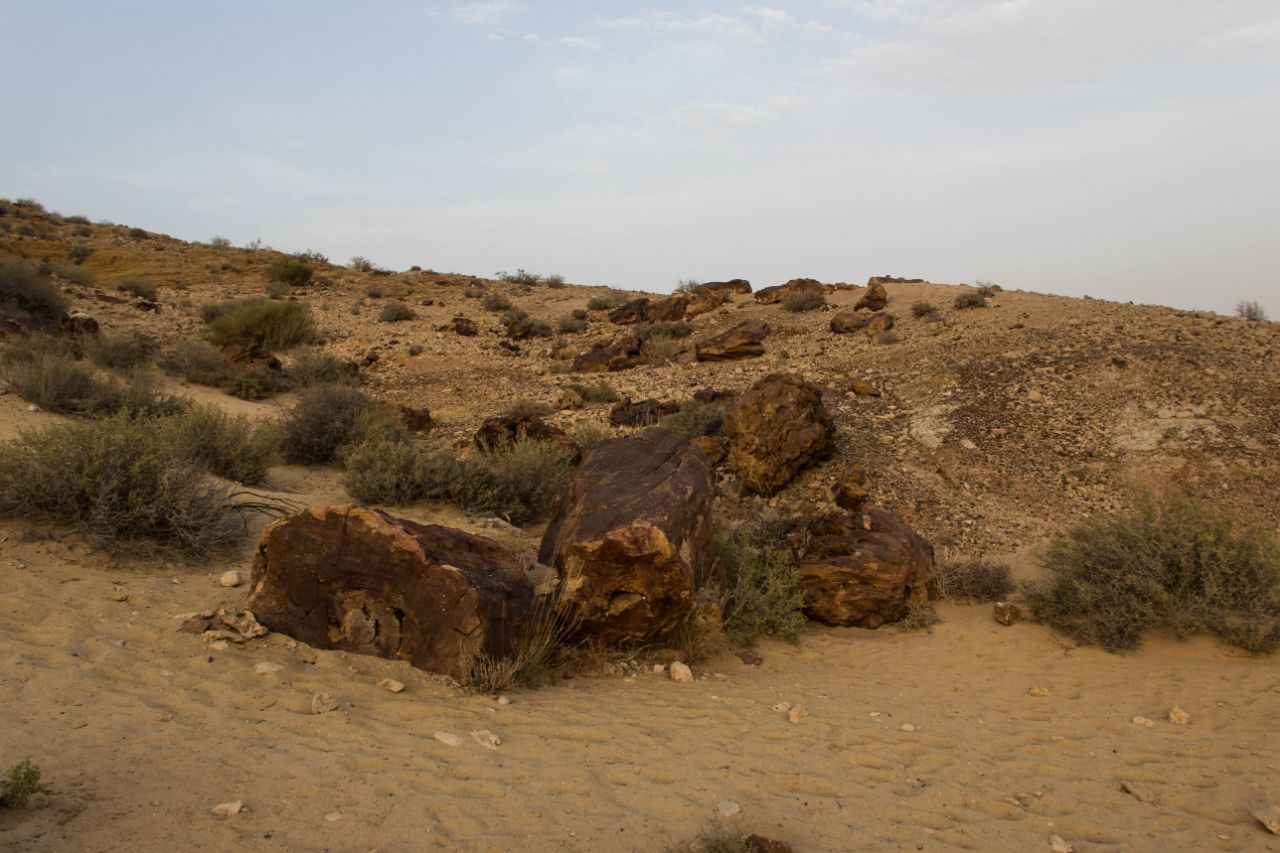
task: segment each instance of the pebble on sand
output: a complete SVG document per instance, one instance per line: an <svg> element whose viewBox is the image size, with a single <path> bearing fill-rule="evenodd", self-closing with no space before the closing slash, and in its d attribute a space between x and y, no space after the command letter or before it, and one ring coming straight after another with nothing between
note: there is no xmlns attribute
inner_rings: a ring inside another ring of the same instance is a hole
<svg viewBox="0 0 1280 853"><path fill-rule="evenodd" d="M311 699L311 710L313 714L321 714L333 711L338 708L338 701L334 694L327 692L316 692Z"/></svg>
<svg viewBox="0 0 1280 853"><path fill-rule="evenodd" d="M211 809L211 813L216 816L223 817L230 817L239 814L244 808L242 801L237 800L216 805Z"/></svg>
<svg viewBox="0 0 1280 853"><path fill-rule="evenodd" d="M788 711L787 714L788 720L793 724L798 724L805 719L808 715L807 711L802 706L795 706Z"/></svg>
<svg viewBox="0 0 1280 853"><path fill-rule="evenodd" d="M1049 839L1050 848L1053 853L1074 853L1074 847L1059 836L1057 835L1051 835Z"/></svg>
<svg viewBox="0 0 1280 853"><path fill-rule="evenodd" d="M433 734L434 739L448 746L456 747L462 744L462 737L452 732L442 731L438 731Z"/></svg>
<svg viewBox="0 0 1280 853"><path fill-rule="evenodd" d="M473 740L486 749L495 750L501 745L502 741L497 735L486 729L473 731L470 734Z"/></svg>
<svg viewBox="0 0 1280 853"><path fill-rule="evenodd" d="M240 573L236 570L229 570L221 575L219 583L222 587L231 588L237 587L241 585L242 581Z"/></svg>
<svg viewBox="0 0 1280 853"><path fill-rule="evenodd" d="M1252 816L1260 822L1263 827L1273 834L1280 835L1280 806L1276 805L1270 805L1269 807L1252 812Z"/></svg>
<svg viewBox="0 0 1280 853"><path fill-rule="evenodd" d="M903 723L900 729L904 732L913 732L917 729L913 724L909 723Z"/></svg>
<svg viewBox="0 0 1280 853"><path fill-rule="evenodd" d="M1168 711L1168 718L1169 722L1179 725L1185 726L1190 724L1191 720L1190 714L1176 705Z"/></svg>
<svg viewBox="0 0 1280 853"><path fill-rule="evenodd" d="M1151 720L1142 716L1135 716L1131 719L1133 724L1150 728L1154 726L1154 722Z"/></svg>
<svg viewBox="0 0 1280 853"><path fill-rule="evenodd" d="M689 666L681 662L677 661L670 664L670 679L675 682L688 683L694 680L693 673Z"/></svg>
<svg viewBox="0 0 1280 853"><path fill-rule="evenodd" d="M719 803L718 808L719 815L726 818L734 816L741 813L742 809L740 804L734 801L726 800Z"/></svg>
<svg viewBox="0 0 1280 853"><path fill-rule="evenodd" d="M378 686L389 692L397 694L405 691L405 685L397 680L389 678L385 678L378 682Z"/></svg>
<svg viewBox="0 0 1280 853"><path fill-rule="evenodd" d="M256 674L270 674L282 670L284 667L280 664L274 662L264 661L254 665L253 669Z"/></svg>

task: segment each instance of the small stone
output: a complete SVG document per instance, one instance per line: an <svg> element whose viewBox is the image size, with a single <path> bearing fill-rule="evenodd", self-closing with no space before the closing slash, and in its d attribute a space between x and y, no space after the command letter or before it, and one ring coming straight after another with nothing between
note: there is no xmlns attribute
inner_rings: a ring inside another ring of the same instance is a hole
<svg viewBox="0 0 1280 853"><path fill-rule="evenodd" d="M223 817L230 817L239 814L244 808L242 801L232 801L230 802L222 803L215 806L211 809L211 813L216 816Z"/></svg>
<svg viewBox="0 0 1280 853"><path fill-rule="evenodd" d="M1154 727L1155 723L1151 720L1142 716L1134 716L1132 719L1132 723L1149 728Z"/></svg>
<svg viewBox="0 0 1280 853"><path fill-rule="evenodd" d="M737 655L744 664L760 666L764 659L754 650L746 649L738 652Z"/></svg>
<svg viewBox="0 0 1280 853"><path fill-rule="evenodd" d="M790 702L783 701L774 705L772 709L775 713L784 714L788 713L792 707Z"/></svg>
<svg viewBox="0 0 1280 853"><path fill-rule="evenodd" d="M403 683L391 678L384 678L378 682L378 686L394 694L402 693L406 688Z"/></svg>
<svg viewBox="0 0 1280 853"><path fill-rule="evenodd" d="M27 411L32 412L38 412L42 411L41 407L33 403L27 406Z"/></svg>
<svg viewBox="0 0 1280 853"><path fill-rule="evenodd" d="M485 749L495 750L500 746L502 742L500 738L489 730L477 730L470 733L473 740Z"/></svg>
<svg viewBox="0 0 1280 853"><path fill-rule="evenodd" d="M653 672L656 674L660 674L666 671L666 665L659 663L653 665Z"/></svg>
<svg viewBox="0 0 1280 853"><path fill-rule="evenodd" d="M1250 814L1260 822L1263 827L1273 834L1280 835L1280 806L1275 805L1271 805L1264 809L1258 809Z"/></svg>
<svg viewBox="0 0 1280 853"><path fill-rule="evenodd" d="M326 822L335 822L341 820L343 816L342 812L337 809L326 814L324 818Z"/></svg>
<svg viewBox="0 0 1280 853"><path fill-rule="evenodd" d="M801 706L796 706L787 711L787 719L793 724L797 724L804 720L808 715L806 710Z"/></svg>
<svg viewBox="0 0 1280 853"><path fill-rule="evenodd" d="M993 616L996 622L1005 626L1011 626L1020 620L1021 616L1021 610L1019 606L1010 602L1001 601L997 602L993 605Z"/></svg>
<svg viewBox="0 0 1280 853"><path fill-rule="evenodd" d="M1052 853L1074 853L1074 847L1059 836L1057 835L1051 835L1049 839L1050 847Z"/></svg>
<svg viewBox="0 0 1280 853"><path fill-rule="evenodd" d="M270 674L284 669L283 665L273 662L265 661L254 664L253 671L258 674Z"/></svg>
<svg viewBox="0 0 1280 853"><path fill-rule="evenodd" d="M741 813L742 809L741 805L734 801L726 800L719 803L718 808L718 812L721 817L727 818L735 816Z"/></svg>
<svg viewBox="0 0 1280 853"><path fill-rule="evenodd" d="M240 574L237 570L229 570L221 575L219 582L222 587L231 588L237 587L241 585L242 581Z"/></svg>
<svg viewBox="0 0 1280 853"><path fill-rule="evenodd" d="M909 723L904 723L901 727L901 731L906 732L913 732L917 729L913 724Z"/></svg>
<svg viewBox="0 0 1280 853"><path fill-rule="evenodd" d="M976 451L978 448L977 444L971 440L966 438L961 440L960 443L961 448L970 451Z"/></svg>
<svg viewBox="0 0 1280 853"><path fill-rule="evenodd" d="M511 704L512 700L508 697L504 695L500 695L496 700L499 705L507 706Z"/></svg>
<svg viewBox="0 0 1280 853"><path fill-rule="evenodd" d="M1169 722L1179 725L1185 726L1190 724L1191 718L1189 713L1177 706L1173 706L1168 713L1168 718Z"/></svg>
<svg viewBox="0 0 1280 853"><path fill-rule="evenodd" d="M849 382L848 390L852 393L858 396L870 396L877 397L881 396L880 390L867 380L861 379L854 379Z"/></svg>
<svg viewBox="0 0 1280 853"><path fill-rule="evenodd" d="M332 693L326 692L316 692L311 699L311 710L313 714L321 714L333 711L338 708L338 700Z"/></svg>
<svg viewBox="0 0 1280 853"><path fill-rule="evenodd" d="M1032 402L1039 402L1043 400L1043 393L1037 390L1030 390L1027 394L1027 399Z"/></svg>
<svg viewBox="0 0 1280 853"><path fill-rule="evenodd" d="M686 683L693 682L694 679L692 671L689 666L681 662L677 661L670 665L670 679L675 682Z"/></svg>
<svg viewBox="0 0 1280 853"><path fill-rule="evenodd" d="M1146 803L1150 803L1154 802L1156 798L1153 792L1147 787L1131 781L1121 781L1120 786L1122 791L1132 796L1140 802Z"/></svg>
<svg viewBox="0 0 1280 853"><path fill-rule="evenodd" d="M117 602L127 602L129 599L129 593L119 590L112 593L111 600Z"/></svg>
<svg viewBox="0 0 1280 853"><path fill-rule="evenodd" d="M442 731L438 731L433 734L434 739L450 747L456 747L462 744L462 737L452 732Z"/></svg>
<svg viewBox="0 0 1280 853"><path fill-rule="evenodd" d="M1034 686L1029 689L1029 695L1037 697L1047 697L1052 694L1048 688L1041 686Z"/></svg>

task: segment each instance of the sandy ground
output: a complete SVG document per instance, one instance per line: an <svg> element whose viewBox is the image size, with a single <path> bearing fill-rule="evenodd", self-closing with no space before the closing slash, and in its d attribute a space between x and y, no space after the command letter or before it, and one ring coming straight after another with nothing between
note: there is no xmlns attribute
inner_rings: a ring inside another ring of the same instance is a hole
<svg viewBox="0 0 1280 853"><path fill-rule="evenodd" d="M50 792L25 812L0 812L0 850L572 850L654 850L691 837L715 822L721 801L739 802L743 811L728 820L807 850L1047 850L1055 833L1081 851L1280 850L1248 812L1277 797L1280 660L1251 658L1210 641L1150 640L1140 653L1123 657L1069 645L1039 625L997 626L986 607L945 604L933 633L814 629L799 644L766 643L759 668L729 656L709 662L694 684L678 684L659 674L572 679L509 699L469 696L401 663L295 646L279 634L221 650L177 629L179 614L240 601L241 593L216 583L228 563L189 566L118 559L11 524L0 528L0 757L30 757L40 765ZM283 468L277 479L324 493L326 474ZM317 690L336 694L339 710L312 715L309 701ZM780 701L802 706L808 715L796 725L772 709ZM241 799L247 810L232 818L214 817L211 807ZM489 729L502 740L497 750L483 749L469 735ZM386 676L408 685L398 696L376 686ZM1173 705L1192 715L1187 727L1166 720ZM433 739L441 730L462 736L459 747ZM259 662L279 663L279 671L257 674ZM1120 790L1129 781L1150 803Z"/></svg>

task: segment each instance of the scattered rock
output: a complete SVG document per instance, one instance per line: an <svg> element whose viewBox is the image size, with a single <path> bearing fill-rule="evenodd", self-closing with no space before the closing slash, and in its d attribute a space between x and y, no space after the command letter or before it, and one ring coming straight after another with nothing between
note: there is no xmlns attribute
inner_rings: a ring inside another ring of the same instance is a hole
<svg viewBox="0 0 1280 853"><path fill-rule="evenodd" d="M644 357L639 340L633 336L627 336L614 341L597 342L591 350L574 358L571 368L574 373L616 372L632 368L644 363Z"/></svg>
<svg viewBox="0 0 1280 853"><path fill-rule="evenodd" d="M1133 724L1149 728L1154 727L1155 723L1151 720L1142 716L1135 716L1131 719Z"/></svg>
<svg viewBox="0 0 1280 853"><path fill-rule="evenodd" d="M855 304L854 311L865 309L874 312L882 311L888 301L888 293L881 280L872 279L869 283L866 291Z"/></svg>
<svg viewBox="0 0 1280 853"><path fill-rule="evenodd" d="M761 320L747 320L719 334L698 343L695 347L695 357L697 361L721 361L757 357L764 354L763 340L769 335L771 330L768 324Z"/></svg>
<svg viewBox="0 0 1280 853"><path fill-rule="evenodd" d="M762 656L755 651L750 649L745 649L737 652L737 655L744 664L759 666L764 662Z"/></svg>
<svg viewBox="0 0 1280 853"><path fill-rule="evenodd" d="M265 661L254 664L253 671L258 674L270 674L284 669L283 665L273 662Z"/></svg>
<svg viewBox="0 0 1280 853"><path fill-rule="evenodd" d="M850 381L848 387L849 392L859 396L865 396L880 397L882 392L870 382L864 379L855 378Z"/></svg>
<svg viewBox="0 0 1280 853"><path fill-rule="evenodd" d="M1051 691L1047 688L1042 686L1033 686L1028 691L1029 695L1036 697L1048 697L1051 695Z"/></svg>
<svg viewBox="0 0 1280 853"><path fill-rule="evenodd" d="M1273 834L1280 835L1280 806L1273 805L1253 811L1251 814L1266 830Z"/></svg>
<svg viewBox="0 0 1280 853"><path fill-rule="evenodd" d="M474 434L473 440L476 447L481 450L488 450L510 446L516 442L525 440L542 442L560 447L569 453L574 464L579 460L581 451L564 430L533 415L505 415L487 418Z"/></svg>
<svg viewBox="0 0 1280 853"><path fill-rule="evenodd" d="M781 701L772 706L773 712L780 714L786 714L791 710L792 706L790 702L785 701Z"/></svg>
<svg viewBox="0 0 1280 853"><path fill-rule="evenodd" d="M229 570L222 574L219 580L220 586L228 588L232 588L240 586L242 582L240 573L236 570Z"/></svg>
<svg viewBox="0 0 1280 853"><path fill-rule="evenodd" d="M437 331L452 331L460 336L469 337L474 337L478 335L480 330L479 325L476 321L460 316L456 316L446 325L437 328Z"/></svg>
<svg viewBox="0 0 1280 853"><path fill-rule="evenodd" d="M628 395L614 404L609 411L609 422L616 426L653 426L663 417L679 410L679 404L672 402L665 402L650 398L634 403Z"/></svg>
<svg viewBox="0 0 1280 853"><path fill-rule="evenodd" d="M434 421L427 406L415 407L403 404L399 406L398 414L400 423L411 433L427 433L434 427Z"/></svg>
<svg viewBox="0 0 1280 853"><path fill-rule="evenodd" d="M798 724L808 717L808 712L801 706L798 705L791 708L787 713L787 719L792 724Z"/></svg>
<svg viewBox="0 0 1280 853"><path fill-rule="evenodd" d="M1002 601L997 602L993 606L993 614L995 621L1004 626L1010 626L1018 622L1021 618L1021 610L1019 606L1009 602Z"/></svg>
<svg viewBox="0 0 1280 853"><path fill-rule="evenodd" d="M831 417L823 403L821 389L794 373L774 373L758 381L726 407L723 429L729 440L729 462L739 477L745 490L767 496L775 494L789 483L800 470L828 456L833 448L834 427Z"/></svg>
<svg viewBox="0 0 1280 853"><path fill-rule="evenodd" d="M1179 725L1186 726L1191 723L1191 716L1184 710L1177 706L1175 706L1168 711L1168 718L1169 722Z"/></svg>
<svg viewBox="0 0 1280 853"><path fill-rule="evenodd" d="M865 507L870 497L870 492L865 480L865 474L862 466L855 463L849 466L845 473L831 488L831 496L834 503L841 508L852 511L860 511Z"/></svg>
<svg viewBox="0 0 1280 853"><path fill-rule="evenodd" d="M1074 853L1074 847L1059 836L1055 834L1050 836L1049 841L1051 853Z"/></svg>
<svg viewBox="0 0 1280 853"><path fill-rule="evenodd" d="M211 813L216 816L223 817L231 817L237 815L245 809L242 801L237 800L216 805L211 809Z"/></svg>
<svg viewBox="0 0 1280 853"><path fill-rule="evenodd" d="M391 693L396 694L403 692L406 689L404 683L394 679L388 678L384 678L378 682L378 686Z"/></svg>
<svg viewBox="0 0 1280 853"><path fill-rule="evenodd" d="M900 730L904 732L913 732L917 729L913 724L909 723L905 723L901 725Z"/></svg>
<svg viewBox="0 0 1280 853"><path fill-rule="evenodd" d="M334 694L327 692L315 692L311 698L310 706L312 714L321 714L333 711L338 708L338 701Z"/></svg>
<svg viewBox="0 0 1280 853"><path fill-rule="evenodd" d="M726 800L719 803L718 808L719 815L723 818L729 818L737 815L741 813L742 809L741 805L734 801Z"/></svg>
<svg viewBox="0 0 1280 853"><path fill-rule="evenodd" d="M1124 792L1132 796L1140 802L1147 803L1152 803L1156 801L1156 797L1154 793L1151 789L1143 785L1129 781L1122 781L1119 788Z"/></svg>
<svg viewBox="0 0 1280 853"><path fill-rule="evenodd" d="M344 816L340 810L335 810L326 814L324 818L326 822L336 822L341 820Z"/></svg>
<svg viewBox="0 0 1280 853"><path fill-rule="evenodd" d="M782 302L786 297L794 293L802 293L806 292L824 294L831 292L832 288L812 278L797 278L777 286L763 288L755 293L755 301L760 304L773 304Z"/></svg>
<svg viewBox="0 0 1280 853"><path fill-rule="evenodd" d="M682 683L689 683L694 681L694 677L691 668L687 665L678 661L671 664L669 668L671 681Z"/></svg>
<svg viewBox="0 0 1280 853"><path fill-rule="evenodd" d="M715 293L723 295L734 294L752 294L752 288L748 280L740 279L733 279L728 281L706 282L697 286L694 294Z"/></svg>
<svg viewBox="0 0 1280 853"><path fill-rule="evenodd" d="M688 307L693 300L693 296L682 293L660 299L639 298L626 303L610 312L607 317L611 323L623 325L658 322L674 322L683 319Z"/></svg>
<svg viewBox="0 0 1280 853"><path fill-rule="evenodd" d="M486 729L470 731L470 735L474 741L482 747L489 750L497 750L502 742L498 736Z"/></svg>
<svg viewBox="0 0 1280 853"><path fill-rule="evenodd" d="M462 737L452 732L442 731L438 731L433 734L434 739L450 747L456 747L461 745L462 741Z"/></svg>

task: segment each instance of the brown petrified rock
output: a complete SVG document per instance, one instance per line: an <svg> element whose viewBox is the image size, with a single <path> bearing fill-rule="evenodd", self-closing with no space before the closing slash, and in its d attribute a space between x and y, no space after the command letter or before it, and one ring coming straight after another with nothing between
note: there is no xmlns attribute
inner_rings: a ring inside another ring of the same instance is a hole
<svg viewBox="0 0 1280 853"><path fill-rule="evenodd" d="M893 315L883 311L879 311L871 315L870 319L863 330L866 335L873 337L889 330L893 328L895 324L895 319Z"/></svg>
<svg viewBox="0 0 1280 853"><path fill-rule="evenodd" d="M1005 626L1011 626L1019 621L1021 617L1021 610L1018 605L1005 601L999 601L994 603L993 608L993 616L996 622Z"/></svg>
<svg viewBox="0 0 1280 853"><path fill-rule="evenodd" d="M755 293L755 300L761 304L771 304L780 302L792 293L809 292L824 294L831 292L831 288L815 279L807 278L797 278L780 285L761 289Z"/></svg>
<svg viewBox="0 0 1280 853"><path fill-rule="evenodd" d="M627 302L614 309L607 315L610 322L621 325L638 324L646 321L645 310L651 300L647 298L638 298Z"/></svg>
<svg viewBox="0 0 1280 853"><path fill-rule="evenodd" d="M626 303L610 312L607 318L613 323L623 325L651 322L674 322L683 318L689 305L693 301L693 297L687 294L677 294L670 297L659 299L639 298Z"/></svg>
<svg viewBox="0 0 1280 853"><path fill-rule="evenodd" d="M572 459L576 462L580 455L580 450L564 430L533 415L507 415L491 417L485 420L475 434L473 440L476 447L482 451L508 446L518 441L529 440L549 443L563 448L571 454Z"/></svg>
<svg viewBox="0 0 1280 853"><path fill-rule="evenodd" d="M689 303L685 313L685 317L693 317L708 313L726 302L726 294L719 291L708 291L695 294L693 300Z"/></svg>
<svg viewBox="0 0 1280 853"><path fill-rule="evenodd" d="M913 604L927 602L933 563L933 549L899 517L881 509L872 509L864 513L840 512L821 515L808 523L801 534L792 538L804 544L803 552L796 564L805 601L805 611L810 617L829 625L872 628L904 618Z"/></svg>
<svg viewBox="0 0 1280 853"><path fill-rule="evenodd" d="M835 314L828 323L832 332L839 334L847 334L859 331L865 328L871 318L852 310L846 310Z"/></svg>
<svg viewBox="0 0 1280 853"><path fill-rule="evenodd" d="M415 433L425 433L430 431L435 423L427 407L413 407L402 403L399 407L399 422L409 431Z"/></svg>
<svg viewBox="0 0 1280 853"><path fill-rule="evenodd" d="M558 508L541 543L539 561L556 569L562 577L558 607L573 626L572 635L603 645L631 645L661 642L671 637L695 614L697 592L710 580L720 581L721 570L714 554L711 536L712 479L706 457L681 435L652 427L629 437L603 440L592 447L563 490Z"/></svg>
<svg viewBox="0 0 1280 853"><path fill-rule="evenodd" d="M462 316L456 316L447 324L437 328L437 331L452 331L459 335L469 337L473 337L478 335L480 330L477 322Z"/></svg>
<svg viewBox="0 0 1280 853"><path fill-rule="evenodd" d="M882 310L887 303L888 299L887 291L883 284L874 280L869 283L867 291L855 304L853 311L867 309L874 312Z"/></svg>
<svg viewBox="0 0 1280 853"><path fill-rule="evenodd" d="M235 342L222 347L222 354L229 364L248 368L261 367L274 371L282 371L282 364L278 358L255 342Z"/></svg>
<svg viewBox="0 0 1280 853"><path fill-rule="evenodd" d="M634 403L628 395L611 406L609 417L610 423L616 426L654 426L661 417L679 411L679 404L650 398Z"/></svg>
<svg viewBox="0 0 1280 853"><path fill-rule="evenodd" d="M724 429L729 441L729 461L747 491L770 496L788 484L801 469L827 456L832 448L834 430L831 418L822 401L822 390L795 374L775 373L761 379L726 407Z"/></svg>
<svg viewBox="0 0 1280 853"><path fill-rule="evenodd" d="M727 455L726 441L722 436L710 435L702 435L693 439L693 444L703 452L711 466L718 465Z"/></svg>
<svg viewBox="0 0 1280 853"><path fill-rule="evenodd" d="M733 279L728 281L706 282L701 284L694 288L694 294L712 293L727 294L752 294L752 288L749 280L739 279Z"/></svg>
<svg viewBox="0 0 1280 853"><path fill-rule="evenodd" d="M638 366L644 362L640 341L633 336L627 336L611 342L597 342L591 350L574 358L571 367L572 371L578 373L615 372Z"/></svg>
<svg viewBox="0 0 1280 853"><path fill-rule="evenodd" d="M720 334L699 343L695 346L695 356L697 361L719 361L760 356L764 354L763 340L770 332L769 324L761 320L747 320Z"/></svg>
<svg viewBox="0 0 1280 853"><path fill-rule="evenodd" d="M95 335L99 334L99 322L85 311L74 309L63 314L60 320L60 327L62 331L72 334Z"/></svg>
<svg viewBox="0 0 1280 853"><path fill-rule="evenodd" d="M869 499L870 493L862 466L855 463L850 465L844 474L833 486L831 490L832 499L837 506L849 510L858 511L862 509Z"/></svg>
<svg viewBox="0 0 1280 853"><path fill-rule="evenodd" d="M508 656L526 629L534 593L514 555L494 541L446 527L420 524L363 508L318 506L269 524L262 533L253 564L251 593L243 606L267 627L311 645L404 660L421 669L458 678L478 655Z"/></svg>

